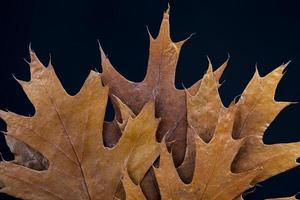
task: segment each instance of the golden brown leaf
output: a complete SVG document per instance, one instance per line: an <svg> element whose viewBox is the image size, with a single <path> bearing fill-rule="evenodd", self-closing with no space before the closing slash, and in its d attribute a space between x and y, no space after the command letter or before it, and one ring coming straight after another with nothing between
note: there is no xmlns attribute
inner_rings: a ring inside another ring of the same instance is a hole
<svg viewBox="0 0 300 200"><path fill-rule="evenodd" d="M36 108L37 112L34 117L24 117L8 112L1 112L0 114L8 123L7 141L15 156L15 163L22 164L32 170L6 161L0 164L0 178L5 184L3 191L17 196L28 195L29 199L41 195L48 199L64 199L71 189L77 199L118 199L123 198L123 187L128 199L145 199L139 183L148 199L159 199L154 176L155 171L162 199L242 199L241 193L252 185L296 166L296 160L300 154L300 144L296 143L265 145L262 140L264 132L280 111L290 104L289 102L278 102L274 100L275 91L286 65L281 66L262 78L257 71L236 104L234 101L229 108L224 108L218 92L220 76L227 65L227 61L214 73L210 61L208 70L202 79L186 90L176 89L174 85L176 66L181 48L185 41L175 43L170 39L169 15L165 12L160 32L156 40L150 36L150 46L148 67L146 77L142 82L136 83L127 80L115 70L101 48L101 53L103 72L101 76L105 85L111 88L109 94L117 114L115 120L110 123L103 121L108 89L102 86L99 74L91 73L81 91L74 98L66 94L55 75L52 67L44 68L32 51L31 54L31 71L33 78L29 83L20 82ZM172 150L170 155L165 145L162 148L160 167L154 170L152 165L159 152L155 136L156 129L159 142L164 136L166 145ZM37 189L36 194L31 194L32 187ZM154 112L162 121L159 126L159 119L155 119ZM89 156L80 156L83 151ZM19 192L14 188L22 188ZM102 103L95 100L102 99ZM50 148L49 144L57 149ZM101 192L106 196L101 196Z"/></svg>
<svg viewBox="0 0 300 200"><path fill-rule="evenodd" d="M121 131L123 131L127 124L129 118L131 117L135 117L135 115L119 98L115 97L112 97L116 99L115 101L119 104L118 105L119 111L121 115L122 122L117 122Z"/></svg>
<svg viewBox="0 0 300 200"><path fill-rule="evenodd" d="M219 114L222 108L224 108L218 92L219 84L214 75L211 62L209 60L209 66L207 72L202 79L201 83L197 92L195 95L190 95L187 90L187 119L189 126L193 127L196 131L199 136L206 142L210 141L214 133L218 120Z"/></svg>
<svg viewBox="0 0 300 200"><path fill-rule="evenodd" d="M126 200L146 200L146 199L140 187L139 186L134 184L129 176L125 170L124 175L122 178L122 183L123 183L126 195Z"/></svg>
<svg viewBox="0 0 300 200"><path fill-rule="evenodd" d="M6 121L8 131L6 136L25 143L31 148L36 150L49 160L49 169L42 171L38 171L7 161L0 162L0 179L4 186L0 191L23 199L91 199L115 199L121 179L123 170L128 161L129 172L135 180L140 178L153 163L159 152L159 146L155 140L155 134L159 121L154 115L154 102L147 103L136 118L129 117L119 142L112 148L104 147L102 133L104 116L108 94L108 87L103 87L98 73L91 72L79 93L74 96L68 95L59 82L51 65L46 68L39 62L35 54L31 51L31 80L27 82L19 81L36 110L34 117L27 117L8 112L0 111L0 117ZM142 147L143 151L139 153Z"/></svg>
<svg viewBox="0 0 300 200"><path fill-rule="evenodd" d="M274 100L276 89L277 86L282 77L284 70L288 64L284 64L274 70L270 73L263 77L262 78L256 70L256 72L244 91L240 99L236 105L237 107L237 114L234 126L233 135L236 138L250 137L249 138L239 153L233 164L233 169L235 172L239 172L255 168L258 166L263 166L263 171L252 183L257 183L277 174L297 166L296 160L300 155L300 143L277 144L267 145L263 143L262 139L264 132L269 125L284 108L291 104L290 102L278 102Z"/></svg>
<svg viewBox="0 0 300 200"><path fill-rule="evenodd" d="M231 106L236 108L236 115L234 121L232 136L237 139L243 138L244 142L239 151L232 164L232 169L234 173L239 173L262 167L262 171L250 182L254 184L282 172L297 166L296 160L300 154L300 143L279 144L267 145L262 142L262 137L267 127L274 119L278 113L290 103L286 102L275 102L274 97L276 88L281 78L286 65L282 65L264 77L260 77L257 71L252 79L243 93L238 103L232 103ZM217 123L215 119L224 108L218 93L218 83L215 79L210 66L203 78L198 91L193 97L187 90L187 113L188 125L204 140L209 141L214 134ZM189 142L186 157L182 165L188 165L193 166L191 161L195 155L195 149L193 142ZM178 169L182 171L181 166Z"/></svg>
<svg viewBox="0 0 300 200"><path fill-rule="evenodd" d="M102 51L103 81L110 87L112 100L116 111L117 120L115 120L111 123L104 122L103 136L105 146L112 147L116 144L121 134L121 130L126 124L127 116L134 113L121 113L118 100L113 96L115 95L121 98L136 114L140 112L142 107L151 99L155 97L155 103L157 107L157 115L162 118L157 135L159 139L167 132L173 131L169 141L175 141L173 148L176 166L180 164L183 158L185 150L186 126L186 106L185 91L176 89L174 85L175 75L175 69L182 44L186 41L174 43L171 41L169 27L169 18L168 13L165 13L160 33L157 39L150 37L150 44L149 61L147 74L143 82L139 83L133 83L127 80L115 71ZM47 160L40 154L25 144L17 140L8 138L7 141L10 148L16 157L15 162L30 168L40 170L45 170L48 166ZM216 79L219 80L227 64L227 60L215 73ZM196 92L201 82L201 80L188 89L191 94ZM180 170L183 178L191 178L190 173L191 170ZM146 176L144 183L147 180L153 181L153 177ZM43 65L39 62L31 62L30 65ZM32 61L37 60L35 54L31 54ZM141 173L134 182L140 182ZM149 173L152 173L151 168Z"/></svg>
<svg viewBox="0 0 300 200"><path fill-rule="evenodd" d="M179 166L184 158L186 146L186 133L187 129L186 108L187 107L185 90L176 89L174 84L176 67L181 48L186 40L174 43L170 37L169 16L168 11L164 15L159 34L155 40L149 33L150 43L149 56L147 72L143 81L138 83L129 81L116 71L101 48L101 56L103 72L102 75L104 84L110 86L110 95L116 95L135 113L139 113L143 105L151 99L155 99L156 115L162 119L156 134L159 142L165 134L168 133L167 144L172 146L175 165ZM149 173L142 182L143 189L150 188L154 188L156 184L153 177L148 177L153 173L151 168ZM187 181L191 178L191 164L181 165L180 176ZM105 128L105 132L116 131L118 123L114 122L106 124ZM228 60L215 72L216 80L219 80L227 64ZM189 93L193 94L197 91L201 81L197 81L193 86L188 89ZM148 198L153 199L160 198L155 193L155 188L146 193ZM117 140L117 136L113 137L107 138L107 142L113 144ZM114 105L118 104L114 98L111 99ZM116 108L117 116L120 116L120 111Z"/></svg>
<svg viewBox="0 0 300 200"><path fill-rule="evenodd" d="M232 130L235 114L235 108L232 107L227 109L222 109L218 121L215 133L209 143L203 141L196 132L187 132L194 135L195 141L196 151L195 168L192 182L188 184L185 184L181 181L173 164L172 158L169 154L167 150L163 145L161 154L160 167L154 170L158 181L162 199L171 199L175 200L180 199L207 199L211 200L216 199L234 199L251 186L251 181L260 171L260 169L256 169L240 173L231 173L231 165L239 149L243 143L243 139L236 140L232 138ZM193 129L192 127L188 129Z"/></svg>
<svg viewBox="0 0 300 200"><path fill-rule="evenodd" d="M205 143L209 142L213 136L217 124L220 111L224 108L218 92L219 84L212 70L212 64L208 58L209 64L208 69L206 73L203 77L199 86L198 90L195 95L191 95L187 89L186 93L187 97L186 99L187 103L187 122L189 127L193 127L193 130L201 137ZM183 180L187 183L191 181L192 176L192 172L194 168L195 148L193 138L187 138L189 141L189 145L185 148L187 148L185 158L183 163L177 169Z"/></svg>
<svg viewBox="0 0 300 200"><path fill-rule="evenodd" d="M159 142L167 132L173 131L167 141L176 141L172 143L174 159L177 167L183 159L185 146L186 134L186 102L185 91L183 90L176 89L174 84L176 67L181 48L186 40L174 43L170 38L169 21L169 14L166 12L163 19L158 37L155 40L149 33L150 43L148 67L146 77L142 82L136 83L127 80L114 69L110 62L101 48L102 58L102 65L103 71L102 75L104 83L110 87L110 93L119 97L134 113L138 113L146 102L155 97L156 109L156 115L162 119L157 133L157 137ZM216 72L215 71L217 81L220 77L227 64L227 60ZM201 81L199 81L187 90L192 94L197 91ZM113 103L117 104L113 98L112 97Z"/></svg>

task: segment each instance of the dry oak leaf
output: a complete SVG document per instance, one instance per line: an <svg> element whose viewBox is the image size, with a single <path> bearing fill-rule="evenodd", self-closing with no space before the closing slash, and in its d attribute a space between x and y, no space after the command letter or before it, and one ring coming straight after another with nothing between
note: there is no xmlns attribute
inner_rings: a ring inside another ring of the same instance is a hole
<svg viewBox="0 0 300 200"><path fill-rule="evenodd" d="M175 165L179 166L185 157L187 124L186 119L186 110L187 108L185 91L177 89L174 84L175 78L176 67L181 48L186 40L174 43L171 39L170 35L169 16L168 10L164 14L159 33L155 40L149 33L150 42L148 64L146 76L142 82L135 83L128 80L116 71L105 54L102 48L100 48L103 73L101 74L104 84L109 86L111 98L114 105L118 104L113 95L117 96L135 113L139 113L144 104L151 99L155 100L156 115L161 118L161 121L156 135L159 142L164 135L168 133L167 144L172 146ZM148 173L142 181L141 185L148 199L155 199L159 198L155 189L156 185L151 168ZM180 175L185 181L189 181L192 176L192 163L187 163L181 166L179 170ZM115 120L111 123L105 123L104 132L116 132L119 128ZM215 79L219 80L223 72L227 65L228 60L215 71ZM201 82L200 80L187 90L192 94L196 92ZM114 137L105 138L108 144L114 144L118 138L118 134ZM120 111L116 108L116 115L120 122Z"/></svg>
<svg viewBox="0 0 300 200"><path fill-rule="evenodd" d="M146 134L142 136L150 141L146 144L140 144L135 146L135 149L132 153L131 159L136 159L128 163L130 164L128 166L130 176L136 184L140 183L140 182L149 168L153 161L158 156L159 152L159 148L152 149L156 143L155 137L151 134ZM10 149L15 157L14 162L27 167L38 170L43 170L47 169L49 164L46 158L41 154L39 152L20 141L12 137L6 137L6 141ZM114 99L115 105L115 109L119 112L121 116L120 118L122 123L115 121L113 122L122 127L119 129L123 130L127 122L129 117L136 117L131 110L115 96L110 96ZM39 60L36 54L35 54L30 47L30 62L28 63L32 69L38 68L44 68L43 64ZM110 138L113 138L122 131L116 129L110 130L105 130L105 125L108 122L104 122L103 139L103 143L107 144L106 140L110 141ZM58 82L57 78L58 77L54 76L52 78L54 82ZM140 151L141 147L149 150L147 151ZM157 124L153 124L156 130L158 125L158 120ZM111 144L107 146L113 147L116 144ZM150 106L155 106L152 102ZM52 67L50 61L49 66ZM58 88L61 85L58 83Z"/></svg>
<svg viewBox="0 0 300 200"><path fill-rule="evenodd" d="M155 40L149 33L150 41L149 56L146 76L142 82L131 82L124 77L114 68L101 48L100 47L103 72L101 74L104 84L109 86L110 90L110 95L115 95L121 99L134 113L139 113L145 103L154 98L156 107L156 115L162 119L157 132L157 137L159 142L167 132L169 136L165 142L173 141L172 146L175 165L179 166L183 160L185 154L186 142L186 99L185 90L179 90L174 86L176 67L181 48L186 40L174 43L170 38L169 15L167 10L164 15L158 36ZM216 80L219 80L227 64L227 60L215 73ZM197 90L201 81L199 81L187 90L193 95ZM117 104L116 103L113 97L112 100L113 104Z"/></svg>
<svg viewBox="0 0 300 200"><path fill-rule="evenodd" d="M124 169L129 168L139 171L144 171L150 167L159 153L159 145L155 139L155 133L159 122L154 113L154 102L147 103L136 118L129 117L127 123L122 132L122 136L116 145L112 148L108 148L103 145L103 124L108 95L108 87L102 87L100 75L95 72L91 72L80 91L74 96L68 95L61 85L51 65L46 68L40 63L33 52L31 52L32 59L30 64L31 78L30 82L19 81L25 92L36 109L35 116L27 117L10 112L0 111L0 116L7 124L7 130L6 137L15 139L26 144L31 148L41 153L49 162L49 169L42 171L34 170L12 162L0 161L0 180L4 186L0 191L19 198L28 199L67 199L90 200L115 199L120 183ZM143 148L141 155L135 152ZM128 185L124 185L125 190Z"/></svg>
<svg viewBox="0 0 300 200"><path fill-rule="evenodd" d="M288 64L288 63L278 67L262 78L256 70L256 72L239 99L235 106L238 108L233 131L233 138L241 138L248 137L248 139L242 147L233 164L233 171L238 172L253 169L259 166L263 167L263 171L253 180L253 184L260 182L270 177L300 165L296 161L300 154L300 143L298 142L282 144L274 144L270 145L264 144L262 139L265 131L278 114L286 107L292 103L290 102L279 102L274 100L276 89L283 75L284 70Z"/></svg>
<svg viewBox="0 0 300 200"><path fill-rule="evenodd" d="M232 134L233 138L238 139L244 139L244 142L240 149L231 166L234 173L238 173L252 170L257 168L261 168L260 173L255 176L251 183L252 185L257 183L277 174L297 166L296 160L300 154L300 142L284 144L279 144L267 145L263 143L262 138L264 132L268 126L274 119L280 111L290 104L290 102L276 102L274 99L276 88L288 63L277 68L270 73L263 77L259 76L258 70L254 75L237 103L233 102L231 105L236 111L235 118L232 118L233 127ZM216 118L219 118L220 112L224 109L220 96L218 92L219 84L214 76L211 64L209 61L209 67L201 82L199 89L195 95L191 95L187 90L187 118L189 127L188 132L192 130L206 142L211 140L214 135L219 122ZM182 166L190 164L192 162L186 160L193 160L196 155L194 141L189 138L188 142L185 160L179 168L181 170ZM207 161L204 165L210 165Z"/></svg>
<svg viewBox="0 0 300 200"><path fill-rule="evenodd" d="M209 143L206 143L190 126L188 132L188 138L190 137L194 139L196 148L195 157L195 168L192 182L188 184L183 183L178 175L175 167L174 167L172 158L168 152L166 147L162 145L162 151L160 157L160 167L155 169L155 173L159 186L162 199L178 200L193 199L211 200L218 199L224 199L228 200L237 198L246 190L251 187L251 180L260 172L259 168L240 173L231 173L231 165L240 148L244 144L244 139L240 139L236 140L232 138L232 131L236 109L234 106L229 108L223 108L219 115L218 122L216 128L215 133Z"/></svg>
<svg viewBox="0 0 300 200"><path fill-rule="evenodd" d="M126 200L146 200L146 197L145 197L143 192L140 186L133 183L131 179L128 174L129 173L124 172L124 174L122 178L122 182L125 187L124 188L126 195Z"/></svg>
<svg viewBox="0 0 300 200"><path fill-rule="evenodd" d="M224 107L221 100L220 96L218 92L219 85L218 81L214 75L212 65L208 58L209 64L208 69L203 77L200 85L195 95L190 94L188 90L186 91L187 99L187 119L188 125L192 127L196 130L198 135L206 142L209 142L213 136L216 127L218 122L219 113Z"/></svg>
<svg viewBox="0 0 300 200"><path fill-rule="evenodd" d="M119 103L114 96L115 94L133 110L132 115L139 113L144 105L155 96L156 112L157 116L161 117L162 121L157 134L158 138L162 138L165 133L169 131L173 131L172 136L168 141L177 141L173 146L173 151L177 167L181 162L184 156L186 141L186 99L184 90L179 90L175 88L174 83L177 60L178 59L181 47L185 41L175 43L170 39L169 20L168 12L166 12L163 19L160 32L156 40L150 35L150 42L149 61L147 73L145 80L139 83L135 83L128 81L117 72L112 66L102 51L102 63L103 71L102 78L105 84L110 87L110 93L116 112L117 120L114 120L112 123L104 122L103 136L105 146L112 147L117 143L121 134L121 130L126 124L128 115L122 116L121 112L119 109ZM38 170L44 170L48 168L48 162L41 154L23 143L13 138L7 138L7 142L12 152L15 156L15 162L30 168ZM136 175L131 174L135 172L130 171L131 176L136 184L140 182L144 171L135 171ZM179 171L183 178L188 180L191 176L189 165L186 165L188 169ZM227 60L215 73L216 79L220 78L227 64ZM42 65L38 60L35 54L31 51L31 61L30 65ZM192 94L197 90L201 81L199 81L187 90ZM142 184L153 181L153 177L146 176ZM153 155L155 158L156 152ZM150 193L153 193L151 189Z"/></svg>
<svg viewBox="0 0 300 200"><path fill-rule="evenodd" d="M186 89L187 113L187 125L194 128L192 129L202 138L204 142L208 143L212 138L216 127L218 123L218 119L220 111L225 108L224 107L217 89L221 86L220 85L213 72L213 68L210 59L208 59L209 64L208 69L201 80L201 82L197 92L193 95ZM195 155L195 146L193 140L189 140L184 161L177 169L182 178L186 183L190 182L192 177L190 177L186 170L189 170L193 171L195 162L194 163Z"/></svg>
<svg viewBox="0 0 300 200"><path fill-rule="evenodd" d="M300 155L300 143L298 142L283 144L277 144L267 145L263 143L262 139L264 132L277 115L292 102L278 102L274 100L276 88L283 75L284 70L288 63L278 67L262 78L257 71L245 89L237 103L232 103L237 109L232 133L234 138L248 138L243 145L233 163L232 168L234 172L242 172L259 167L263 167L263 171L253 180L253 184L260 182L270 177L295 167L299 164L295 161ZM216 119L220 110L224 107L220 98L218 91L218 83L213 73L211 64L209 64L209 69L203 78L198 91L193 97L187 90L187 111L188 125L194 128L198 135L206 141L211 139L217 123ZM192 150L192 147L187 146ZM182 165L185 165L185 160Z"/></svg>

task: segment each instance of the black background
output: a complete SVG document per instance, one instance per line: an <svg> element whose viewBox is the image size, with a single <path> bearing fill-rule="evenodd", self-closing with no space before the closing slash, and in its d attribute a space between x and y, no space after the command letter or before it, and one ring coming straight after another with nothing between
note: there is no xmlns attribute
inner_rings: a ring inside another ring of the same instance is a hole
<svg viewBox="0 0 300 200"><path fill-rule="evenodd" d="M133 81L141 81L145 74L147 63L149 40L146 29L146 24L153 35L157 35L163 11L167 6L167 0L90 0L86 1L70 0L53 0L49 1L29 0L2 0L0 4L0 13L0 108L10 110L23 115L34 115L34 108L12 76L13 73L18 79L29 80L29 69L24 59L28 59L28 47L30 43L42 62L47 65L50 53L56 71L63 85L70 94L76 94L91 69L96 69L101 72L100 59L97 40L98 38L112 63L124 76ZM177 69L176 84L178 88L182 88L182 82L187 88L202 76L207 67L206 55L210 57L215 68L221 64L227 57L228 52L231 57L230 64L223 77L224 83L220 90L225 106L237 95L240 94L254 72L256 62L262 75L267 73L284 62L292 60L283 79L280 83L275 100L300 101L300 95L299 81L300 73L300 0L229 0L225 1L207 0L172 0L171 5L170 18L172 39L176 41L184 39L194 32L197 32L183 47ZM300 141L300 105L296 104L283 111L270 126L264 137L264 141L269 144L283 142ZM292 195L300 191L300 167L274 177L256 186L254 191L246 195L246 199L260 199ZM4 143L2 134L0 150L5 159L13 159ZM114 114L110 105L106 116L108 120L113 118ZM5 195L0 194L0 199L13 199ZM5 130L5 123L0 121L1 130Z"/></svg>

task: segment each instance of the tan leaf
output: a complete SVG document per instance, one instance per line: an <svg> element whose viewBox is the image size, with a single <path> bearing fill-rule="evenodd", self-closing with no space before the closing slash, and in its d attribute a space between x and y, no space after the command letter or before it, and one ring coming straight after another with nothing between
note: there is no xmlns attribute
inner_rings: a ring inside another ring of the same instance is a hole
<svg viewBox="0 0 300 200"><path fill-rule="evenodd" d="M117 120L115 120L111 123L104 122L103 137L105 146L112 147L117 143L121 135L121 130L126 124L127 117L134 113L121 113L118 100L113 96L115 95L119 97L133 110L135 114L139 113L141 109L150 99L155 98L155 103L157 107L157 116L162 117L162 121L158 131L157 137L160 139L168 131L173 130L169 141L176 141L173 146L173 150L175 159L175 164L179 165L183 158L185 150L186 126L186 103L184 90L179 90L174 87L175 73L175 69L182 44L186 41L174 43L171 41L169 27L169 18L168 13L165 13L160 33L157 39L150 37L150 44L149 61L147 74L143 82L139 83L135 83L128 81L117 72L114 69L102 51L103 80L110 88L111 97L116 111ZM25 144L15 139L6 139L11 150L16 156L15 162L33 169L40 170L45 170L48 166L47 160L40 154ZM228 59L215 73L216 80L219 80L227 64ZM192 94L196 92L202 80L200 80L187 90ZM185 177L191 178L189 174L190 170L181 170L183 179ZM153 177L146 176L143 185L145 185L147 180L153 181ZM31 60L38 60L34 54L31 54ZM32 65L43 65L39 62L31 62ZM138 179L134 182L141 182ZM142 173L136 177L141 177ZM148 171L151 175L152 170Z"/></svg>
<svg viewBox="0 0 300 200"><path fill-rule="evenodd" d="M204 76L197 92L195 95L190 95L187 90L187 116L188 124L194 128L199 136L206 142L210 141L214 133L218 120L219 114L222 108L224 108L218 92L219 84L214 75L212 70L212 66L209 60L209 65L207 73Z"/></svg>
<svg viewBox="0 0 300 200"><path fill-rule="evenodd" d="M256 70L256 72L244 91L240 99L236 105L237 107L237 114L234 126L233 134L234 138L241 138L251 136L240 151L233 165L233 171L238 172L256 168L258 166L263 166L263 171L252 183L257 183L277 174L292 168L298 165L296 161L300 154L300 144L298 143L279 144L267 145L263 143L262 139L264 132L279 113L286 107L292 103L288 102L278 102L274 100L277 85L282 77L284 70L288 64L284 64L274 70L270 73L263 77L262 78Z"/></svg>
<svg viewBox="0 0 300 200"><path fill-rule="evenodd" d="M129 159L128 166L129 174L135 184L140 184L141 180L143 179L145 174L158 156L159 152L159 149L156 142L155 133L150 134L143 134L142 136L144 141L148 141L148 143L140 143L136 145ZM117 122L121 131L123 131L127 124L129 119L135 117L135 114L117 97L113 95L113 98L117 104L119 111L121 115L122 122ZM151 117L155 118L154 113L155 115L155 107L154 102L155 101L151 100L144 106L152 111L148 113L153 115ZM157 120L150 121L142 126L149 126L149 128L154 127L155 132L161 119L155 119Z"/></svg>
<svg viewBox="0 0 300 200"><path fill-rule="evenodd" d="M132 172L134 180L140 178L141 172L149 169L159 152L159 146L155 140L155 134L159 121L154 115L154 102L147 103L136 118L129 117L118 144L112 148L104 147L102 133L104 116L108 94L108 87L103 87L98 73L91 72L79 93L74 96L68 95L61 85L51 65L46 68L40 63L33 52L31 52L31 80L27 82L19 81L36 110L34 117L27 117L8 112L0 111L0 116L7 124L7 137L14 138L24 143L41 153L49 162L49 169L42 171L38 171L7 161L0 162L0 181L5 185L0 191L24 199L81 199L115 199L121 179L123 170L128 161L129 170L137 170ZM135 153L143 148L140 157Z"/></svg>
<svg viewBox="0 0 300 200"><path fill-rule="evenodd" d="M138 113L146 102L155 97L156 109L156 115L162 118L157 134L159 142L165 134L171 130L173 131L169 140L174 141L173 146L174 157L176 165L180 164L184 156L185 143L186 137L186 108L185 91L183 90L176 89L174 84L176 67L181 48L186 40L175 43L170 39L169 20L169 14L166 12L163 19L158 37L155 40L149 33L150 43L148 67L146 76L142 82L136 83L127 80L114 69L110 62L101 48L102 58L102 65L103 71L102 75L104 83L110 87L110 93L119 97L134 113ZM225 62L216 72L216 79L218 80L226 66L227 62ZM201 81L198 81L194 86L187 90L192 94L197 91ZM113 103L116 103L113 98Z"/></svg>
<svg viewBox="0 0 300 200"><path fill-rule="evenodd" d="M119 98L114 96L113 98L117 99L114 101L118 103L118 105L119 111L121 115L122 122L117 122L121 131L123 131L127 124L129 118L131 117L135 117L135 114L129 109L131 108L127 108L129 107L123 103Z"/></svg>
<svg viewBox="0 0 300 200"><path fill-rule="evenodd" d="M274 100L274 98L277 86L283 75L284 70L288 64L288 63L280 66L268 74L264 77L260 76L257 69L252 79L247 86L242 94L240 99L237 104L238 109L237 112L238 120L237 118L234 127L234 137L239 138L248 136L253 135L257 135L262 136L270 123L271 123L278 114L281 111L291 103L289 102L278 102Z"/></svg>
<svg viewBox="0 0 300 200"><path fill-rule="evenodd" d="M122 183L123 183L126 195L126 200L146 200L146 199L140 187L139 186L134 184L126 171L125 170L124 175L122 178Z"/></svg>
<svg viewBox="0 0 300 200"><path fill-rule="evenodd" d="M149 33L150 43L149 56L147 72L143 81L138 83L132 82L128 80L116 71L101 48L101 56L103 72L102 75L104 84L110 86L110 95L116 95L135 113L139 113L144 104L151 99L155 98L156 115L162 119L157 132L157 138L159 142L167 132L169 137L166 140L169 146L172 145L174 160L176 166L180 165L184 158L186 146L186 133L187 129L186 114L186 97L185 90L176 89L174 84L175 78L176 67L181 48L186 40L174 43L170 38L169 15L167 10L164 14L159 34L155 40ZM190 164L186 164L181 168L188 168L180 170L181 177L188 181L191 177L191 173ZM149 173L144 179L142 185L145 190L144 184L148 188L156 186L156 184L153 177L147 177L151 176L152 170ZM105 132L116 131L118 123L114 122L105 125ZM215 73L216 80L219 80L223 72L227 65L228 59ZM187 90L192 94L196 93L202 80L200 80ZM153 199L158 198L157 194L154 198L152 198L156 190L150 190L147 194L152 195L147 197ZM113 143L117 140L116 137L107 138L108 143ZM112 100L113 104L118 104L113 97ZM116 110L118 117L121 114Z"/></svg>
<svg viewBox="0 0 300 200"><path fill-rule="evenodd" d="M232 164L232 171L235 173L245 172L256 168L261 167L262 171L252 180L252 184L262 181L277 174L292 168L298 165L296 161L300 154L300 146L299 142L295 143L266 145L262 142L262 137L268 125L273 121L277 114L289 104L288 102L275 102L274 97L276 88L282 76L282 73L286 66L286 63L264 77L260 77L257 71L254 76L243 93L238 103L232 103L231 106L236 108L236 115L234 119L234 125L232 134L234 138L239 139L243 138L244 142L239 151ZM213 135L217 124L216 118L224 107L220 99L218 91L218 83L215 79L210 66L204 77L196 95L191 95L187 91L187 113L188 125L204 140L209 141ZM195 155L194 145L191 142L187 147L187 152L186 157L182 165L190 165L189 168L196 165L190 161ZM183 170L180 165L179 171Z"/></svg>
<svg viewBox="0 0 300 200"><path fill-rule="evenodd" d="M252 185L296 166L296 160L300 154L299 143L265 145L262 140L263 134L273 120L291 102L278 102L274 100L276 89L286 65L282 65L266 76L262 77L256 72L237 103L233 102L228 108L224 108L218 92L220 77L227 64L227 60L217 71L213 72L211 62L204 77L188 89L182 90L176 89L174 85L176 67L181 48L185 41L175 43L170 39L169 15L165 12L160 32L156 40L150 36L149 62L146 77L142 82L136 83L127 80L115 70L101 48L101 53L103 72L101 76L105 85L111 88L110 92L101 85L100 75L92 72L80 92L75 96L67 95L60 84L51 65L45 69L32 51L31 54L31 67L32 79L29 83L19 81L37 110L34 117L26 117L7 112L0 112L0 116L6 120L8 125L7 141L16 157L14 162L0 162L0 186L5 186L2 191L28 199L36 199L36 195L49 199L70 199L70 194L75 195L73 199L125 199L145 199L143 191L147 199L159 199L158 189L163 199L242 199L242 193ZM103 122L108 92L116 111L116 118L111 122ZM161 161L158 169L151 167L159 152L155 136L156 129L159 142L163 138L166 145L162 145ZM155 174L160 188L156 188ZM155 118L155 114L162 119L158 127L160 120ZM33 187L38 192L32 194Z"/></svg>
<svg viewBox="0 0 300 200"><path fill-rule="evenodd" d="M208 69L206 73L203 77L197 92L192 96L187 89L186 93L187 97L186 99L187 103L187 120L188 126L193 127L193 131L194 131L201 137L205 143L209 142L213 136L217 124L220 111L224 108L218 92L219 84L212 70L212 65L209 59L209 65ZM185 158L183 163L177 169L183 181L187 183L191 181L193 169L194 169L195 147L194 142L192 137L186 139L189 140L190 138L189 145L185 148L187 148Z"/></svg>
<svg viewBox="0 0 300 200"><path fill-rule="evenodd" d="M161 154L160 167L154 170L155 171L161 194L162 199L207 199L211 200L216 199L234 199L239 196L247 189L251 187L251 181L260 171L260 169L256 169L240 173L231 173L231 165L239 149L243 143L243 139L235 140L232 137L232 130L235 114L235 108L233 107L227 109L223 109L219 116L218 122L215 133L209 143L204 142L194 131L194 133L196 148L196 153L195 168L192 182L188 184L183 183L177 173L176 169L173 164L172 158L165 147L163 145Z"/></svg>

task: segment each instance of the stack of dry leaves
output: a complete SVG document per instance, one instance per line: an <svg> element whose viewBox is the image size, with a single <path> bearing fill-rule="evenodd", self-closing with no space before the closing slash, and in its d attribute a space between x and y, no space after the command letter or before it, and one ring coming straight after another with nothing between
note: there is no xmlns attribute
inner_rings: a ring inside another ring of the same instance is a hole
<svg viewBox="0 0 300 200"><path fill-rule="evenodd" d="M185 41L173 43L170 38L168 13L165 13L160 32L156 39L150 38L150 48L147 75L142 82L136 83L128 81L114 69L101 49L103 73L91 72L79 93L73 96L67 94L56 76L52 66L44 67L38 59L34 52L30 51L31 60L30 62L31 78L30 82L18 81L35 107L36 111L34 117L26 117L10 112L1 111L0 116L7 124L6 140L15 157L14 161L0 161L0 170L1 192L24 199L38 200L97 200L128 199L132 200L147 199L184 199L223 200L242 199L243 192L257 183L296 166L296 160L300 155L300 143L265 145L262 140L264 132L280 111L290 104L289 102L275 102L274 97L276 88L282 76L286 65L280 66L262 78L257 71L237 102L233 101L227 109L222 103L218 91L220 78L227 64L227 61L214 72L210 61L208 69L202 80L198 81L190 88L183 90L176 89L174 85L176 66L181 47ZM103 122L108 98L112 100L116 113L115 121Z"/></svg>

